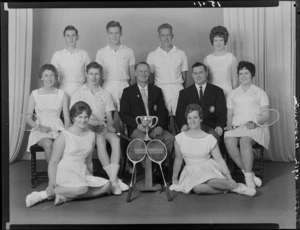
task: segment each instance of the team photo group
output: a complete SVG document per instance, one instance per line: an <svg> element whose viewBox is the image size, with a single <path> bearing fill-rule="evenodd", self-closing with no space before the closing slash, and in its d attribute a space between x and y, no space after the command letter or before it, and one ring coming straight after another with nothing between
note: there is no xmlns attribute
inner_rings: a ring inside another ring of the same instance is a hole
<svg viewBox="0 0 300 230"><path fill-rule="evenodd" d="M120 165L125 159L119 133L120 127L125 125L127 138L131 140L141 140L147 144L150 140L157 140L165 146L166 156L162 164L162 171L167 181L167 189L188 194L193 193L201 195L227 193L235 193L247 196L255 196L258 188L262 186L262 180L253 173L254 156L253 145L259 145L268 150L270 139L268 124L270 118L269 98L265 91L253 83L253 79L256 75L256 66L247 60L238 61L235 55L227 50L226 46L230 37L226 27L218 25L212 28L207 36L213 49L212 53L194 63L188 63L187 54L173 43L174 35L172 25L163 22L157 26L158 47L154 50L149 50L146 60L136 61L133 49L122 43L122 24L117 21L109 21L106 26L108 45L98 50L95 57L90 57L85 50L76 48L80 33L74 25L67 25L61 33L65 41L65 48L54 53L49 61L40 67L36 75L42 85L30 93L26 118L26 122L31 128L27 148L37 144L44 149L49 180L47 188L42 191L34 191L26 196L25 201L28 208L46 200L53 201L55 205L79 199L105 197L111 194L120 195L130 189L130 185L124 182L120 175ZM235 182L225 159L227 155L243 173L243 183ZM97 159L108 176L105 178L94 175L93 152L97 151ZM127 162L126 172L135 173L131 163ZM154 117L156 121L152 125L146 120ZM193 81L188 87L187 81L189 75ZM141 167L146 168L145 162L141 161ZM107 151L107 145L111 146L111 151Z"/></svg>

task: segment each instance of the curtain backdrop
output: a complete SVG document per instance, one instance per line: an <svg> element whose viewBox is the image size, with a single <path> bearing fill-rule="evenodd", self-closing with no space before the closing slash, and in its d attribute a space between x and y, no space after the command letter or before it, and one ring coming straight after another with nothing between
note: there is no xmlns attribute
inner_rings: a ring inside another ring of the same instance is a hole
<svg viewBox="0 0 300 230"><path fill-rule="evenodd" d="M295 7L293 7L294 2L285 2L279 1L279 7L269 8L224 8L224 25L228 30L230 35L228 43L228 50L236 55L238 61L244 60L252 62L255 64L257 70L253 83L265 90L269 97L270 103L270 107L279 110L280 118L276 124L270 127L271 139L269 151L267 151L265 158L276 161L291 161L295 159L294 151L295 147L295 130L294 103L293 98L295 94L295 18Z"/></svg>
<svg viewBox="0 0 300 230"><path fill-rule="evenodd" d="M31 77L32 44L32 9L8 9L9 13L9 33L8 37L9 43L9 147L10 145L9 154L10 163L16 159L23 139L24 133L19 127L18 121L21 114L25 113L27 109L28 97L30 89ZM25 120L22 121L24 124Z"/></svg>

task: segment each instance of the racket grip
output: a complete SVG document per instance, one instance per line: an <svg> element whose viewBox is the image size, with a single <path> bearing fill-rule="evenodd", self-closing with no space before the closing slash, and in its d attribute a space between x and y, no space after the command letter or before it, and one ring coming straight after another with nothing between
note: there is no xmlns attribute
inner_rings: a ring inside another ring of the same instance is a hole
<svg viewBox="0 0 300 230"><path fill-rule="evenodd" d="M165 192L166 192L168 201L172 201L171 200L170 192L168 186L164 186Z"/></svg>
<svg viewBox="0 0 300 230"><path fill-rule="evenodd" d="M123 138L129 141L129 142L133 139L131 139L124 135L118 132L115 133L118 135L118 136Z"/></svg>
<svg viewBox="0 0 300 230"><path fill-rule="evenodd" d="M131 200L132 186L130 186L127 197L127 202L130 202Z"/></svg>

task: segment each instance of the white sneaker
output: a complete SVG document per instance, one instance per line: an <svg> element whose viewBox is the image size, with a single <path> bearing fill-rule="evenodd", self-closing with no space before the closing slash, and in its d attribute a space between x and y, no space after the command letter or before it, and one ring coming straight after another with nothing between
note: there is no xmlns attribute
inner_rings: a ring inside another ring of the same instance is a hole
<svg viewBox="0 0 300 230"><path fill-rule="evenodd" d="M246 185L241 183L237 183L237 187L236 188L231 190L233 192L244 195L249 196L255 196L256 192L255 188L251 187L247 187Z"/></svg>
<svg viewBox="0 0 300 230"><path fill-rule="evenodd" d="M118 183L122 191L126 191L129 190L129 186L123 182L121 181L123 180L118 179Z"/></svg>
<svg viewBox="0 0 300 230"><path fill-rule="evenodd" d="M119 182L115 182L111 184L111 192L115 195L121 195L122 193L122 191L119 184L117 183Z"/></svg>
<svg viewBox="0 0 300 230"><path fill-rule="evenodd" d="M66 199L64 196L56 194L55 196L55 200L54 205L57 206L61 204L66 203L67 200Z"/></svg>
<svg viewBox="0 0 300 230"><path fill-rule="evenodd" d="M257 187L261 187L262 185L262 181L258 176L257 178L253 172L253 180L254 182Z"/></svg>
<svg viewBox="0 0 300 230"><path fill-rule="evenodd" d="M26 206L27 208L31 207L42 200L40 196L39 192L32 192L31 194L27 195L25 202L26 202Z"/></svg>

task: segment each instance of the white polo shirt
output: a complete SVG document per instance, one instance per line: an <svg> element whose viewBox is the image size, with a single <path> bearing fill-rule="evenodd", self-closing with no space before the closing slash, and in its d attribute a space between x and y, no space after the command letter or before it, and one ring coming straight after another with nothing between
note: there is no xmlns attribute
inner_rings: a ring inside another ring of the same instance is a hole
<svg viewBox="0 0 300 230"><path fill-rule="evenodd" d="M111 96L110 93L100 87L97 90L94 95L92 92L87 86L85 83L84 85L77 90L73 92L72 96L71 97L70 107L74 104L79 101L83 101L85 102L91 107L92 111L92 115L96 117L100 122L106 122L106 118L105 113L108 111L114 111L115 107ZM90 124L91 120L90 119L89 124L92 125L96 125L91 123Z"/></svg>
<svg viewBox="0 0 300 230"><path fill-rule="evenodd" d="M135 57L134 53L132 49L125 46L125 45L121 44L119 48L116 51L108 45L106 47L99 49L96 55L96 62L97 62L102 65L103 69L103 79L105 80L128 81L130 78L129 66L134 65L135 63Z"/></svg>
<svg viewBox="0 0 300 230"><path fill-rule="evenodd" d="M51 64L52 64L58 69L59 73L59 78L60 83L75 82L85 83L85 71L86 65L88 65L91 61L89 56L87 52L83 50L76 49L74 53L70 53L67 49L62 49L64 50L57 51L54 53L51 59Z"/></svg>
<svg viewBox="0 0 300 230"><path fill-rule="evenodd" d="M159 47L154 51L150 52L147 58L147 62L150 66L150 71L155 74L155 85L166 84L181 84L184 82L182 76L182 72L187 71L188 67L187 58L185 52L179 49L174 45L173 45L172 49L168 52L163 50Z"/></svg>

